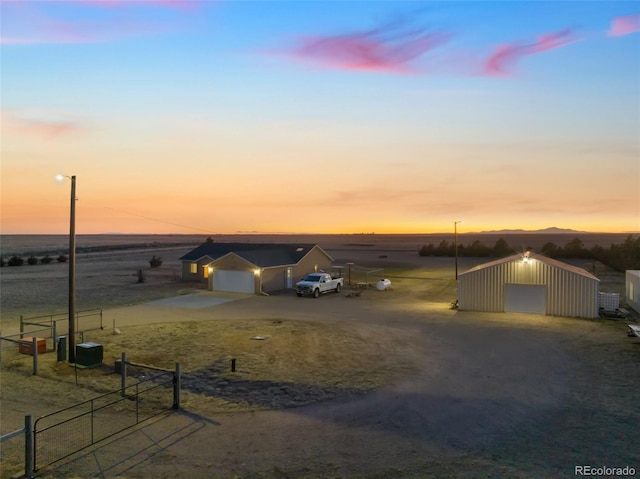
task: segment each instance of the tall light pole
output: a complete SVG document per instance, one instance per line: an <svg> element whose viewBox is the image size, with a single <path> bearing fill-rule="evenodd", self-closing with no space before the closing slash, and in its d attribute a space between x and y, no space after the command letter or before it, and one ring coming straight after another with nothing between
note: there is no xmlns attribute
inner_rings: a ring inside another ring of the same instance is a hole
<svg viewBox="0 0 640 479"><path fill-rule="evenodd" d="M58 175L57 178L61 182L65 177L71 179L70 214L69 252L69 283L68 314L69 329L68 336L68 355L70 363L75 363L75 288L76 245L75 222L76 186L76 176L68 176Z"/></svg>
<svg viewBox="0 0 640 479"><path fill-rule="evenodd" d="M457 236L457 224L464 222L461 220L459 221L454 221L454 245L455 267L455 276L456 282L458 279L458 257Z"/></svg>

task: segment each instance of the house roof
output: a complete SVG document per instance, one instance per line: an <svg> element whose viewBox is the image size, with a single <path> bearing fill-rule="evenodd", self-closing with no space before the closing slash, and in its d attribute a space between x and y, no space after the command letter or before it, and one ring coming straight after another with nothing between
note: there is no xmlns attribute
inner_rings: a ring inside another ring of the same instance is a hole
<svg viewBox="0 0 640 479"><path fill-rule="evenodd" d="M314 244L277 244L269 243L265 244L261 243L204 243L180 258L180 261L196 262L204 258L208 258L214 261L228 254L233 253L251 263L262 268L297 264L301 260L315 247L321 250L329 259L334 260L321 248Z"/></svg>
<svg viewBox="0 0 640 479"><path fill-rule="evenodd" d="M543 262L553 267L566 270L585 277L598 281L599 279L584 269L558 261L554 259L538 254L530 253L529 258ZM467 274L476 271L515 261L521 261L523 258L523 254L515 254L507 257L502 258L476 266L460 274L459 276Z"/></svg>

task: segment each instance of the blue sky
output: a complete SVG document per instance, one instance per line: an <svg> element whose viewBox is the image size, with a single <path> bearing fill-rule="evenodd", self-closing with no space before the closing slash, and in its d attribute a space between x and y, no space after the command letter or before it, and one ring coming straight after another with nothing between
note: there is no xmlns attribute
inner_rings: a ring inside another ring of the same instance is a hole
<svg viewBox="0 0 640 479"><path fill-rule="evenodd" d="M64 233L66 226L67 193L50 179L59 171L78 176L79 232L173 233L256 231L329 232L431 232L449 230L451 221L462 217L471 229L563 227L595 231L640 231L640 4L636 2L264 2L149 0L83 0L63 2L0 0L2 19L2 233ZM25 200L25 188L38 190Z"/></svg>

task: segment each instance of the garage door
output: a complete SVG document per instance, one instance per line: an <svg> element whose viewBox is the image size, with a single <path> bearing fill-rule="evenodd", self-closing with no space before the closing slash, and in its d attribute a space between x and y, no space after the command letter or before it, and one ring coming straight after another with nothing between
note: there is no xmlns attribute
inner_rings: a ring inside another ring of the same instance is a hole
<svg viewBox="0 0 640 479"><path fill-rule="evenodd" d="M505 284L504 289L504 312L511 312L536 313L542 314L546 313L546 285L520 284Z"/></svg>
<svg viewBox="0 0 640 479"><path fill-rule="evenodd" d="M253 272L225 270L216 270L214 273L212 290L217 291L246 293L255 293L255 283Z"/></svg>

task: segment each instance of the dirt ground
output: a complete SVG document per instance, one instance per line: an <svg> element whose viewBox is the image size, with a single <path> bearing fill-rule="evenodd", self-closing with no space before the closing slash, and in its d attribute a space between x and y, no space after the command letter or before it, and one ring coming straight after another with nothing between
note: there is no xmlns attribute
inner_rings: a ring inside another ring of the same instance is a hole
<svg viewBox="0 0 640 479"><path fill-rule="evenodd" d="M316 299L300 298L289 292L268 296L216 295L177 280L177 259L183 252L163 253L163 268L149 273L147 283L135 284L134 272L150 257L149 252L93 256L78 260L78 302L80 308L103 307L107 329L87 338L104 343L110 361L123 346L146 361L167 365L179 359L196 379L186 391L182 412L169 412L43 470L42 478L313 478L574 477L575 466L640 468L639 436L640 340L627 337L624 322L547 317L538 315L473 313L449 310L449 302L456 297L451 258L421 258L412 252L392 251L383 260L378 253L354 250L330 252L338 262L350 260L373 267L383 266L394 287L387 291L366 290L359 297L333 293ZM95 395L102 385L96 375L83 376L78 387L69 388L71 378L45 374L34 378L14 364L0 376L2 434L20 427L25 413L40 415ZM52 264L39 267L36 275L25 266L2 276L2 335L15 330L18 316L65 311L66 267ZM242 371L234 375L206 367L237 353ZM9 477L19 466L9 467L8 456L17 449L13 439L2 444L2 477ZM255 395L251 385L269 376L272 393ZM296 386L284 397L273 387L284 383ZM482 261L463 258L461 271ZM619 287L619 275L606 279L612 288ZM262 342L245 339L256 334L270 336ZM122 334L110 335L113 321Z"/></svg>

